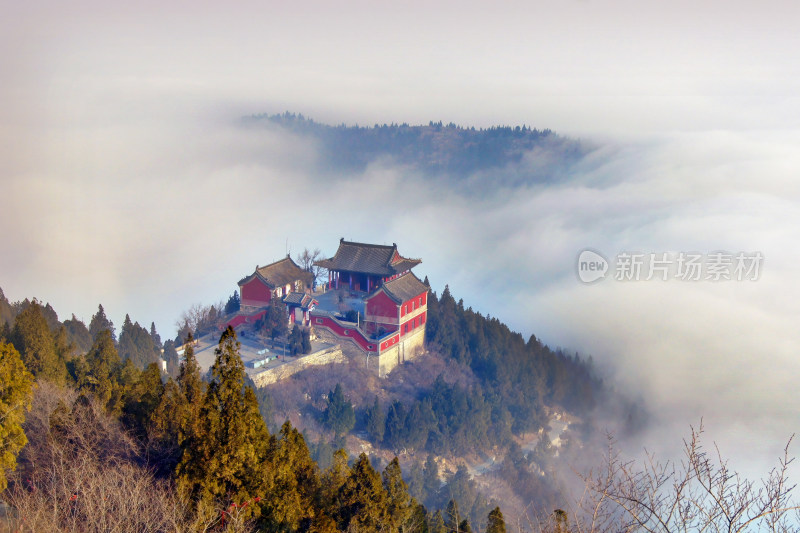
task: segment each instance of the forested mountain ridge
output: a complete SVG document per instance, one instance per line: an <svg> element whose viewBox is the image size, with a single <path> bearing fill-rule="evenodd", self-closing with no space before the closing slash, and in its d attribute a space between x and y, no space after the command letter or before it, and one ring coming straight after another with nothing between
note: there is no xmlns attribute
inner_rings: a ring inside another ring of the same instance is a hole
<svg viewBox="0 0 800 533"><path fill-rule="evenodd" d="M686 443L686 463L678 470L651 462L638 471L611 449L580 482L584 500L572 500L557 472L576 469L599 450L590 438L595 412L618 398L593 374L591 362L543 346L534 336L526 342L502 323L465 307L446 290L430 294L428 344L430 352L381 380L360 361L307 370L268 388L254 390L244 372L236 332L227 327L220 336L214 364L204 377L188 342L184 360L167 378L155 362L140 369L161 341L153 326L149 334L126 316L119 340L101 305L88 327L74 317L61 323L54 309L35 300L10 303L0 291L0 296L0 428L0 496L11 508L0 507L0 531L106 531L113 527L126 531L291 531L314 532L359 531L449 533L455 531L505 532L508 509L516 529L542 532L648 530L657 523L684 530L700 529L735 513L731 523L771 525L774 530L792 530L786 514L798 508L789 497L794 486L786 484L789 451L756 492L746 479L730 487L727 464L709 461L699 442L702 427ZM585 419L551 442L547 429L556 410L580 414ZM224 321L225 312L200 308L189 332L215 326L209 317ZM463 458L494 455L481 473L468 467ZM288 407L307 424L302 429L277 413ZM368 450L361 433L375 446L369 454L349 455L341 445ZM292 384L303 391L304 400L286 402L284 394ZM322 375L339 382L321 397L318 378ZM480 492L487 489L500 496L504 510ZM306 434L315 424L323 429L313 441ZM673 508L692 509L692 514L673 516ZM692 486L691 501L677 488Z"/></svg>
<svg viewBox="0 0 800 533"><path fill-rule="evenodd" d="M0 311L4 319L0 332L5 352L15 353L42 386L34 395L34 408L40 416L54 417L57 411L43 412L64 405L67 420L80 420L89 425L64 430L97 432L96 426L120 425L116 441L127 467L153 469L157 475L146 483L174 479L196 497L218 482L206 475L210 447L187 449L189 426L206 424L220 412L253 410L281 436L268 437L267 427L241 442L277 438L271 451L252 448L248 455L280 454L281 439L291 439L308 465L310 480L323 476L331 468L345 469L333 453L348 432L365 429L376 446L391 450L416 449L429 454L427 464L411 464L404 476L402 508L424 518L425 523L452 522L447 512L482 527L494 507L480 495L465 468L446 474L431 458L479 453L492 447L513 445L513 432L533 431L547 424L546 403L588 413L595 401L593 394L603 388L581 361L549 350L533 338L527 343L501 323L466 308L445 289L441 296L430 295L428 345L462 372L472 375L469 387L452 381L444 374L417 390L411 402L395 401L383 406L377 399L354 406L348 396L357 391L337 385L328 396L326 408L315 415L321 427L332 429L331 440L324 444L321 434L308 450L304 439L291 425L281 428L270 406L275 400L272 390L251 391L236 355L235 335L232 331L221 338L221 355L228 357L219 369L202 378L191 355L169 378L156 363L162 343L153 325L150 332L126 316L119 336L100 305L89 326L74 317L61 322L52 306L34 300L11 303L0 293ZM31 475L27 465L34 459L25 449L43 451L40 431L26 422L32 443L22 450L20 473ZM165 416L193 405L192 414L204 422L182 422ZM366 478L381 462L351 463ZM96 462L95 476L110 475L102 464L105 454L91 459ZM201 470L191 469L191 453L205 457ZM219 407L233 398L234 390L245 391L235 406ZM222 392L225 376L242 382ZM332 521L346 520L339 509L328 512ZM218 503L225 490L215 489L209 501ZM263 488L242 493L250 502ZM204 313L224 322L225 313ZM422 509L423 501L431 509L442 509L439 514ZM386 466L400 476L399 463L392 465ZM21 488L11 475L11 491ZM14 492L12 500L22 498L23 493ZM71 454L94 453L72 449ZM250 514L248 520L265 524ZM437 485L444 476L446 489ZM209 425L203 433L216 431ZM168 490L162 497L172 498Z"/></svg>
<svg viewBox="0 0 800 533"><path fill-rule="evenodd" d="M560 136L549 129L540 130L526 126L501 126L484 129L462 127L453 123L431 122L427 125L387 124L370 126L326 125L297 114L287 112L282 114L252 116L247 119L249 124L274 127L317 140L321 151L319 162L322 170L334 170L342 172L361 172L373 161L386 158L397 164L419 171L427 175L463 183L469 176L491 170L492 179L500 184L539 183L560 179L569 167L591 151L591 147L579 141Z"/></svg>

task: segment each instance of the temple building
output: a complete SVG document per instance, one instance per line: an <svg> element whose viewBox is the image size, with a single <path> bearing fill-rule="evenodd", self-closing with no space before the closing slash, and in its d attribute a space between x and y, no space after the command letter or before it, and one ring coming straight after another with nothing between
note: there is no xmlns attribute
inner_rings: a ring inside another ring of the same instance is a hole
<svg viewBox="0 0 800 533"><path fill-rule="evenodd" d="M346 241L342 238L336 253L333 257L315 262L316 266L322 267L328 270L328 289L337 289L347 286L350 290L369 293L383 283L399 276L421 263L421 259L410 259L402 257L398 252L396 243L391 246L361 243Z"/></svg>
<svg viewBox="0 0 800 533"><path fill-rule="evenodd" d="M285 258L265 266L256 268L254 273L244 278L239 281L241 306L243 310L250 310L263 308L269 305L273 298L282 298L294 292L303 293L311 289L313 281L313 274L301 268L287 254Z"/></svg>
<svg viewBox="0 0 800 533"><path fill-rule="evenodd" d="M256 268L253 273L239 281L241 311L227 323L233 327L256 324L265 314L268 306L276 298L285 303L287 323L311 327L313 336L337 344L347 344L356 348L365 356L365 365L376 369L379 376L384 376L399 364L412 359L424 351L425 326L427 321L427 299L429 288L410 270L422 260L405 258L399 254L396 243L390 246L346 241L341 238L335 256L315 262L315 266L327 269L328 282L312 292L314 274L299 267L290 256L265 266Z"/></svg>
<svg viewBox="0 0 800 533"><path fill-rule="evenodd" d="M411 272L407 272L396 278L384 283L365 298L364 330L369 335L383 336L387 333L400 331L401 339L406 335L412 333L425 324L427 312L427 297L428 287L423 283Z"/></svg>

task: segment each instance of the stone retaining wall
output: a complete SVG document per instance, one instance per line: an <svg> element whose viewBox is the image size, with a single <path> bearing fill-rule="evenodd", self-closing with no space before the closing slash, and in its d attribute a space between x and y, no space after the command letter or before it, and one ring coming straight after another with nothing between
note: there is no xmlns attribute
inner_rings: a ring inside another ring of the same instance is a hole
<svg viewBox="0 0 800 533"><path fill-rule="evenodd" d="M346 358L341 349L341 346L337 344L335 346L303 356L275 367L266 370L252 376L253 381L257 387L261 387L275 383L309 367L334 363L342 363L346 362Z"/></svg>

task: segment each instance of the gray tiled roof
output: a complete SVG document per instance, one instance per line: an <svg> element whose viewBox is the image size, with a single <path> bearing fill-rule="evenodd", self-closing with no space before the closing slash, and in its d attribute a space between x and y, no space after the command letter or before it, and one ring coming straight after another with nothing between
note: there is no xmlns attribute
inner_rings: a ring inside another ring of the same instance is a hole
<svg viewBox="0 0 800 533"><path fill-rule="evenodd" d="M391 246L352 242L341 239L338 250L334 256L328 259L317 261L315 265L332 270L357 272L385 276L392 276L410 269L419 264L422 260L404 258L398 254L396 243Z"/></svg>
<svg viewBox="0 0 800 533"><path fill-rule="evenodd" d="M283 297L283 302L288 305L298 306L305 310L309 308L313 304L319 303L309 295L305 293L297 292L293 292Z"/></svg>
<svg viewBox="0 0 800 533"><path fill-rule="evenodd" d="M383 284L381 288L393 299L399 303L405 302L428 291L428 287L411 272L408 272L393 280L388 281Z"/></svg>
<svg viewBox="0 0 800 533"><path fill-rule="evenodd" d="M307 286L311 286L313 279L313 274L302 269L287 255L287 257L263 267L257 267L255 273L244 278L239 283L240 285L250 280L253 276L257 275L264 279L271 288L274 288L290 284L297 280L301 280Z"/></svg>

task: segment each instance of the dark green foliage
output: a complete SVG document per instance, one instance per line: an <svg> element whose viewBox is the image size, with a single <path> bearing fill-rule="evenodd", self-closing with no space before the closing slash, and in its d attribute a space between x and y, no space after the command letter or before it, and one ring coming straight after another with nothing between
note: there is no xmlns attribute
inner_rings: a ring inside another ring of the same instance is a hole
<svg viewBox="0 0 800 533"><path fill-rule="evenodd" d="M211 380L204 393L196 430L190 432L182 444L183 455L176 472L178 488L186 494L190 494L204 502L210 503L225 498L236 503L248 501L259 495L264 476L266 449L269 444L269 436L258 409L258 405L252 389L244 386L244 367L239 354L240 345L233 330L230 326L221 336L216 352L216 360L211 369Z"/></svg>
<svg viewBox="0 0 800 533"><path fill-rule="evenodd" d="M277 426L275 424L274 403L267 387L256 388L252 381L248 378L247 382L254 390L259 407L259 411L267 427L271 432L273 429L277 430Z"/></svg>
<svg viewBox="0 0 800 533"><path fill-rule="evenodd" d="M163 345L163 354L162 356L167 365L167 374L173 378L177 377L180 367L180 358L175 348L175 341L169 338Z"/></svg>
<svg viewBox="0 0 800 533"><path fill-rule="evenodd" d="M303 337L302 328L298 324L294 324L290 335L289 336L289 353L292 355L296 355L303 354Z"/></svg>
<svg viewBox="0 0 800 533"><path fill-rule="evenodd" d="M310 332L309 328L303 328L302 333L302 354L310 354L312 350L312 346L310 336Z"/></svg>
<svg viewBox="0 0 800 533"><path fill-rule="evenodd" d="M16 313L11 304L7 299L4 294L0 287L0 329L5 324L13 324Z"/></svg>
<svg viewBox="0 0 800 533"><path fill-rule="evenodd" d="M162 350L163 346L160 335L157 333L156 328L154 322L151 322L150 331L150 336L155 350L157 351Z"/></svg>
<svg viewBox="0 0 800 533"><path fill-rule="evenodd" d="M506 533L506 529L505 522L503 515L499 507L495 507L488 515L488 521L486 529L486 533Z"/></svg>
<svg viewBox="0 0 800 533"><path fill-rule="evenodd" d="M397 531L407 522L411 515L412 507L412 499L408 492L408 487L403 479L401 470L397 456L387 466L382 475L383 482L387 497L386 517L384 523L391 531Z"/></svg>
<svg viewBox="0 0 800 533"><path fill-rule="evenodd" d="M445 494L454 502L458 502L457 508L460 510L460 520L468 519L470 523L479 526L485 521L489 512L495 505L485 499L480 493L475 482L471 479L466 467L461 464L454 473L447 477L447 484L444 488ZM445 517L447 521L447 513Z"/></svg>
<svg viewBox="0 0 800 533"><path fill-rule="evenodd" d="M182 411L179 411L178 416L181 421L178 443L182 445L186 439L195 437L199 433L200 415L206 386L201 377L201 370L194 353L192 336L189 334L184 354L184 360L180 367L179 374L176 381L183 401Z"/></svg>
<svg viewBox="0 0 800 533"><path fill-rule="evenodd" d="M66 320L63 324L66 329L69 341L74 345L78 353L86 353L91 347L94 341L94 340L88 329L84 323L76 318L74 314L73 314L71 319Z"/></svg>
<svg viewBox="0 0 800 533"><path fill-rule="evenodd" d="M123 423L139 438L143 439L147 436L152 416L161 402L164 391L164 386L162 382L160 369L156 363L152 363L140 374L136 383L125 393L122 419Z"/></svg>
<svg viewBox="0 0 800 533"><path fill-rule="evenodd" d="M271 467L264 497L262 505L268 530L295 531L303 524L310 523L316 496L320 488L319 474L317 466L312 459L304 439L298 430L287 421L282 427L278 438L270 440L269 462Z"/></svg>
<svg viewBox="0 0 800 533"><path fill-rule="evenodd" d="M374 442L382 442L384 437L385 429L385 417L383 409L377 396L376 395L373 405L366 409L365 420L366 429L371 438Z"/></svg>
<svg viewBox="0 0 800 533"><path fill-rule="evenodd" d="M333 431L337 437L348 434L355 425L355 413L352 404L344 395L341 384L337 384L335 389L329 392L327 402L327 407L323 414L323 422L327 428Z"/></svg>
<svg viewBox="0 0 800 533"><path fill-rule="evenodd" d="M157 363L159 358L153 343L153 338L150 333L137 322L133 324L127 314L120 334L118 351L123 360L129 359L137 368L142 369L152 363Z"/></svg>
<svg viewBox="0 0 800 533"><path fill-rule="evenodd" d="M104 330L108 330L111 335L111 339L116 343L116 335L113 323L106 316L102 303L98 307L98 311L92 317L89 327L89 331L93 340L96 340L99 334Z"/></svg>
<svg viewBox="0 0 800 533"><path fill-rule="evenodd" d="M274 341L278 338L286 335L288 331L288 316L286 307L278 298L273 298L266 310L265 316L256 323L256 329L268 336Z"/></svg>
<svg viewBox="0 0 800 533"><path fill-rule="evenodd" d="M116 348L112 339L110 330L105 329L100 331L92 347L82 359L84 361L76 361L73 377L80 391L93 394L104 407L110 411L115 412L121 408L123 389L119 379L123 377L123 367ZM136 379L126 372L123 379L127 382Z"/></svg>
<svg viewBox="0 0 800 533"><path fill-rule="evenodd" d="M488 434L508 439L508 421L513 420L513 431L519 433L537 430L546 423L545 406L560 406L575 413L587 413L594 408L598 394L602 391L602 382L592 374L591 367L575 357L551 350L533 337L525 344L520 334L515 333L495 318L489 318L464 307L462 302L456 302L446 286L440 298L431 292L428 302L428 319L426 329L426 341L428 345L470 367L480 379L484 397L498 416L499 426ZM488 417L488 427L495 425Z"/></svg>
<svg viewBox="0 0 800 533"><path fill-rule="evenodd" d="M387 520L388 508L387 510L388 497L380 476L373 468L367 455L362 453L352 467L351 472L347 480L338 492L339 503L337 522L340 530L346 530L350 528L357 530L378 531Z"/></svg>
<svg viewBox="0 0 800 533"><path fill-rule="evenodd" d="M435 503L439 501L439 496L442 483L440 478L438 465L435 461L433 454L428 454L423 471L423 480L424 494L423 501L428 502Z"/></svg>
<svg viewBox="0 0 800 533"><path fill-rule="evenodd" d="M523 155L534 149L548 153L547 159L558 160L562 166L578 161L586 151L578 142L562 138L548 130L533 129L526 126L509 127L502 126L485 129L465 128L451 123L446 125L432 121L427 125L410 126L406 124L376 125L372 127L348 126L328 126L289 112L279 115L252 117L286 129L296 134L311 136L320 144L326 169L362 172L373 159L390 157L398 162L435 176L452 176L454 182L462 175L493 168L492 179L509 186L521 180L528 182L544 182L555 173L555 169L526 169L524 178L505 170L525 165Z"/></svg>
<svg viewBox="0 0 800 533"><path fill-rule="evenodd" d="M57 352L53 336L45 318L42 307L34 300L16 316L11 338L12 343L20 354L26 367L34 376L60 383L64 383L66 376L66 366L64 361Z"/></svg>
<svg viewBox="0 0 800 533"><path fill-rule="evenodd" d="M443 514L441 510L437 510L428 520L428 529L429 533L449 533L444 520Z"/></svg>
<svg viewBox="0 0 800 533"><path fill-rule="evenodd" d="M236 313L240 310L240 299L238 291L234 291L226 303L224 309L224 314L228 315Z"/></svg>

